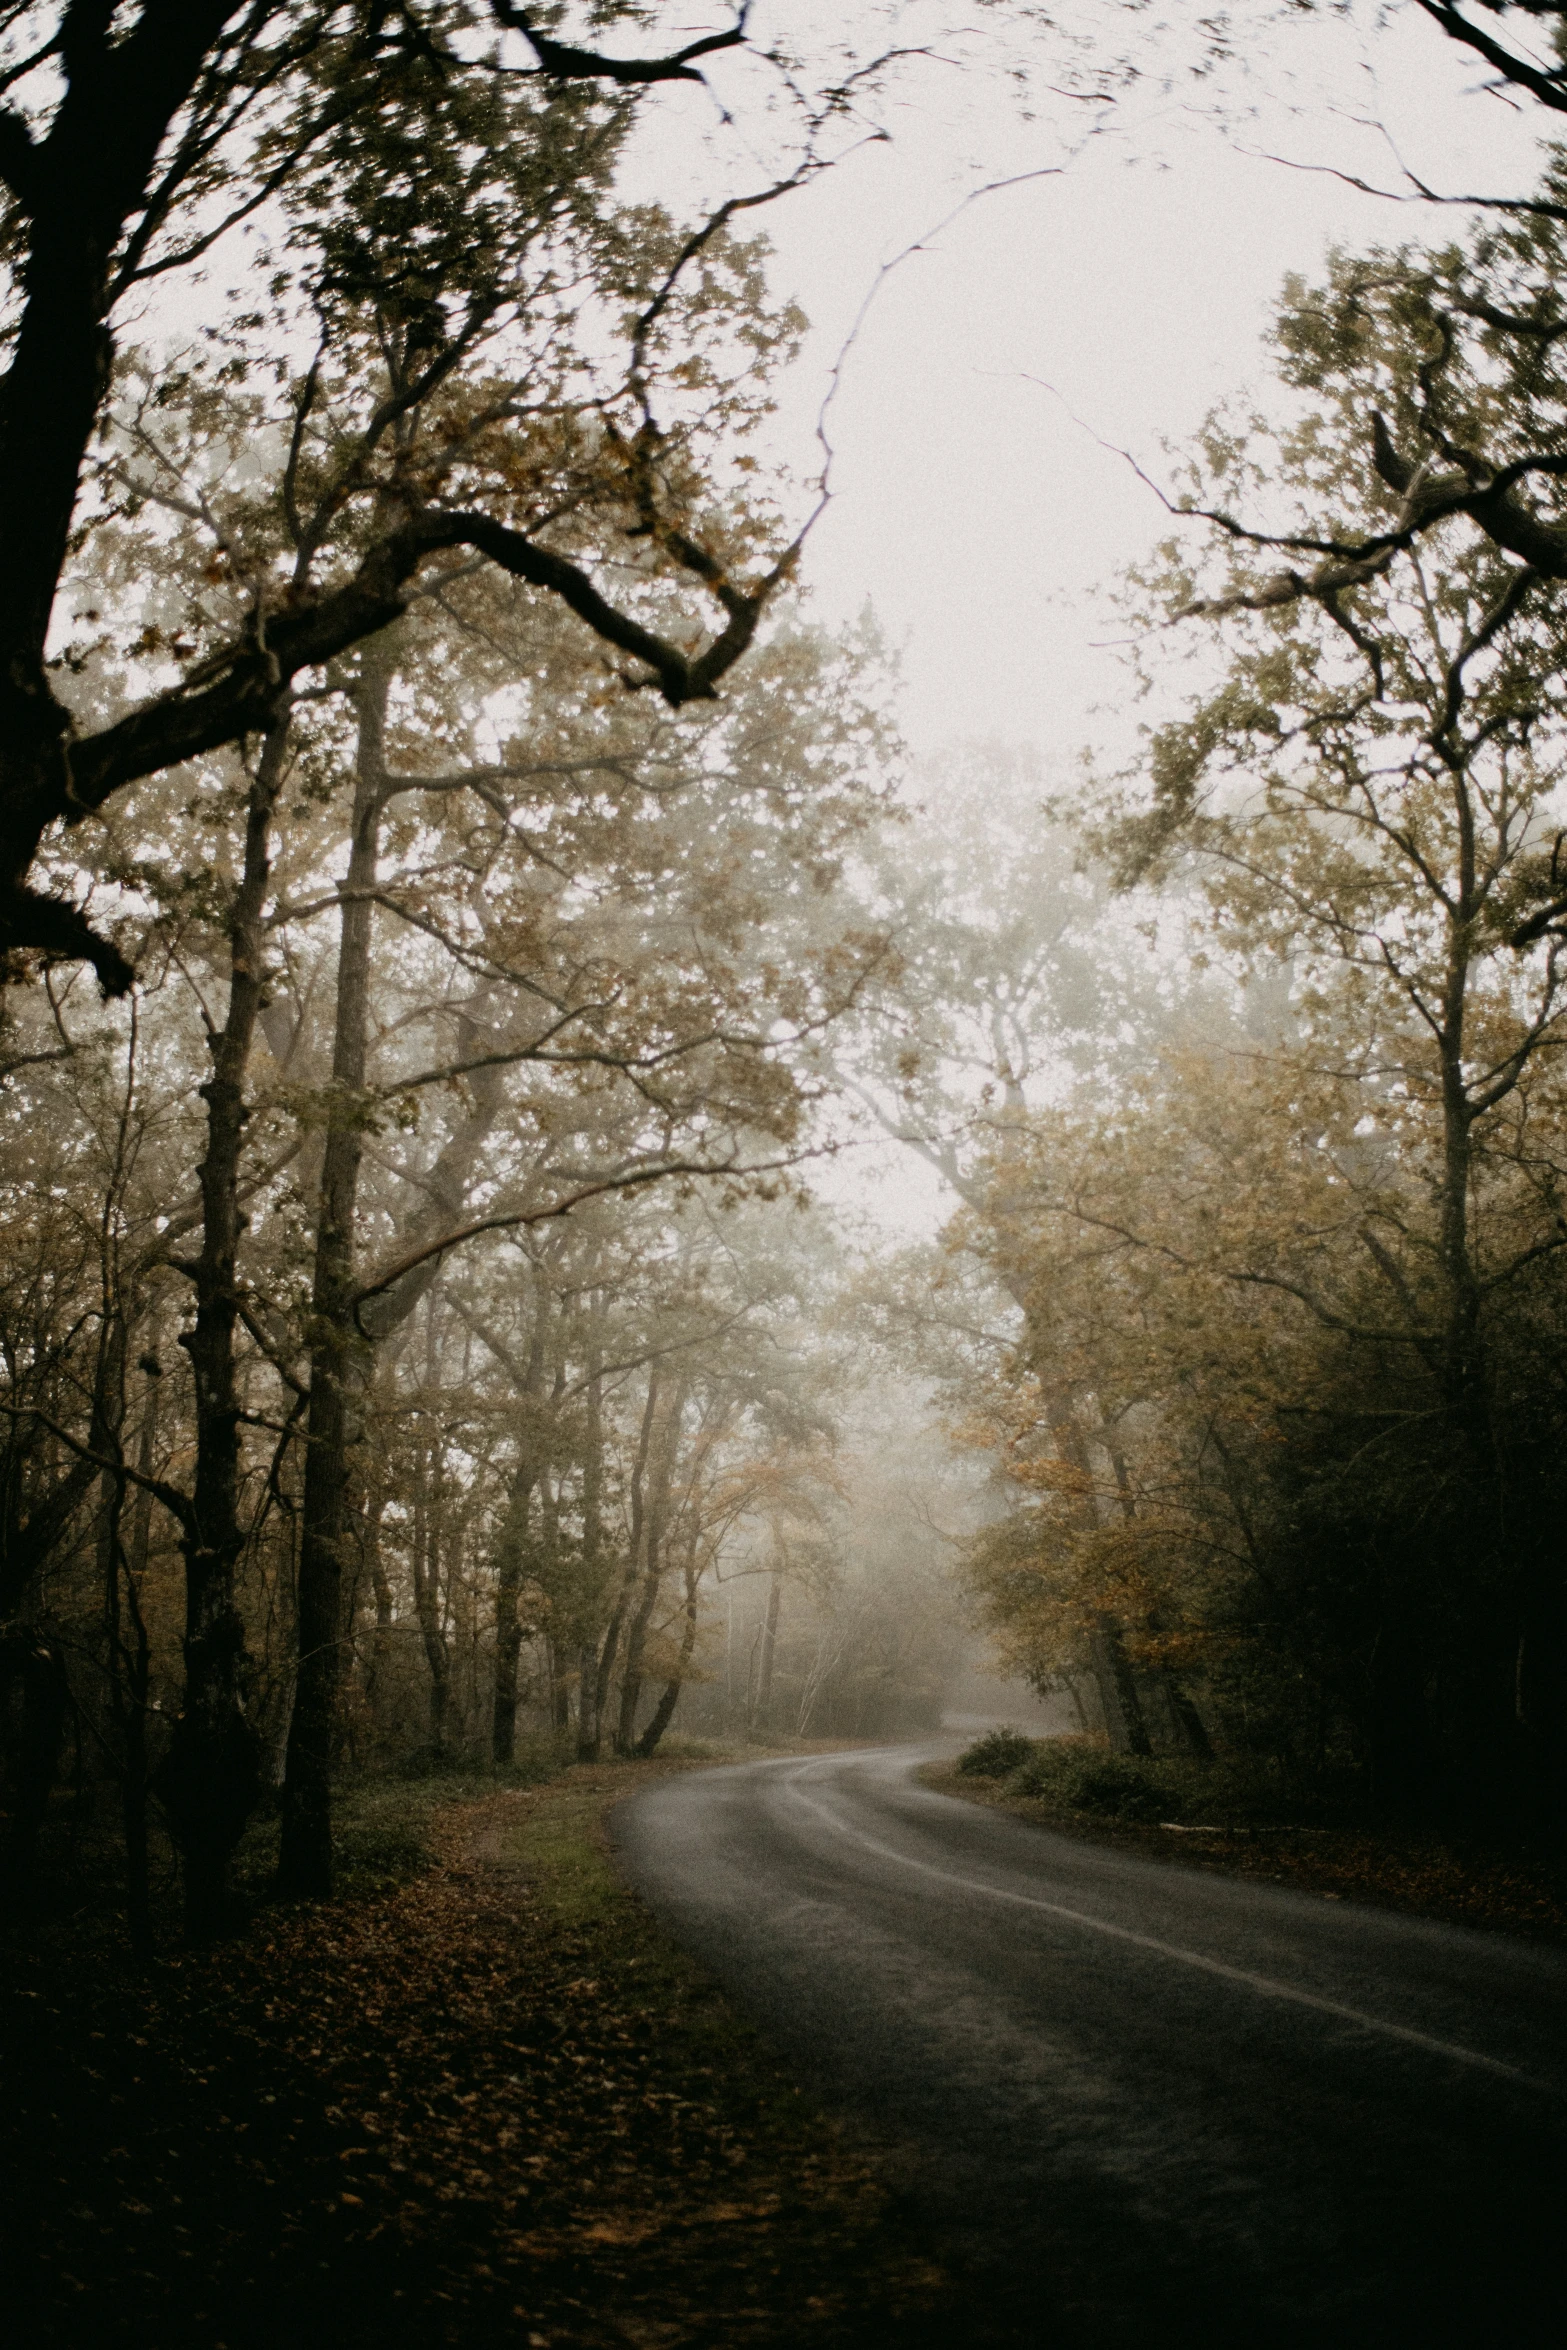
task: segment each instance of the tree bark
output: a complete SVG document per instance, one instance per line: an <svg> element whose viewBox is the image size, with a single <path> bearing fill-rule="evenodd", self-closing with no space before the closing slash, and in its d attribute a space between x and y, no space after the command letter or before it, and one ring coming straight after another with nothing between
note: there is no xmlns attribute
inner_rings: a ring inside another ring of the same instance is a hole
<svg viewBox="0 0 1567 2350"><path fill-rule="evenodd" d="M145 1569L149 1513L140 1511L133 1519L132 1548L128 1556L121 1533L125 1499L124 1478L108 1479L101 1565L109 1659L110 1709L118 1733L122 1830L125 1854L127 1922L132 1948L144 1956L152 1947L148 1838L147 1712L150 1689L150 1642L140 1603L141 1580ZM152 1475L158 1384L150 1381L138 1449L138 1468L143 1476Z"/></svg>
<svg viewBox="0 0 1567 2350"><path fill-rule="evenodd" d="M761 1637L756 1713L756 1720L765 1727L769 1719L776 1653L777 1633L781 1610L782 1572L775 1565L770 1580L768 1602Z"/></svg>
<svg viewBox="0 0 1567 2350"><path fill-rule="evenodd" d="M602 1346L604 1307L602 1291L595 1289L589 1299L585 1376L585 1425L582 1464L582 1567L584 1588L596 1618L604 1556L602 1509L604 1438L602 1407ZM579 1658L578 1722L578 1760L597 1761L600 1751L602 1706L599 1688L597 1641L584 1642Z"/></svg>
<svg viewBox="0 0 1567 2350"><path fill-rule="evenodd" d="M372 913L386 775L385 720L395 655L388 632L367 645L355 694L357 750L349 861L343 888L331 1097L321 1174L311 1318L312 1333L298 1580L296 1689L286 1756L279 1884L288 1893L325 1898L332 1891L331 1772L340 1665L343 1555L347 1527L350 1447L359 1437L357 1414L368 1350L355 1325L356 1211L362 1155Z"/></svg>
<svg viewBox="0 0 1567 2350"><path fill-rule="evenodd" d="M527 1431L520 1438L522 1447L513 1475L496 1555L496 1634L491 1733L491 1760L500 1767L514 1760L522 1630L518 1604L526 1559L531 1505L538 1474Z"/></svg>
<svg viewBox="0 0 1567 2350"><path fill-rule="evenodd" d="M1152 1745L1119 1625L1107 1611L1101 1611L1095 1618L1090 1635L1090 1653L1110 1745L1114 1751L1142 1756L1152 1755Z"/></svg>
<svg viewBox="0 0 1567 2350"><path fill-rule="evenodd" d="M654 1754L673 1717L695 1648L698 1620L698 1577L694 1554L688 1556L685 1571L685 1618L676 1672L666 1684L654 1713L638 1741L636 1752L646 1759Z"/></svg>
<svg viewBox="0 0 1567 2350"><path fill-rule="evenodd" d="M1459 838L1457 901L1448 910L1447 955L1438 1046L1441 1067L1443 1144L1440 1251L1448 1297L1444 1338L1446 1403L1457 1433L1491 1466L1481 1319L1482 1297L1468 1237L1475 1111L1465 1070L1468 993L1472 967L1474 926L1478 916L1475 831L1467 762L1461 749L1448 744L1447 753Z"/></svg>
<svg viewBox="0 0 1567 2350"><path fill-rule="evenodd" d="M412 1566L416 1615L430 1675L429 1744L438 1760L447 1753L451 1687L450 1651L443 1619L441 1577L441 1520L444 1502L444 1467L439 1434L435 1434L428 1445L421 1444L416 1465Z"/></svg>
<svg viewBox="0 0 1567 2350"><path fill-rule="evenodd" d="M392 1588L381 1552L381 1525L387 1498L384 1480L378 1480L373 1494L367 1497L362 1523L365 1564L369 1576L374 1612L369 1655L365 1673L366 1700L373 1740L381 1735L385 1668L390 1647L394 1616Z"/></svg>
<svg viewBox="0 0 1567 2350"><path fill-rule="evenodd" d="M158 1774L158 1792L183 1861L187 1931L197 1941L212 1936L225 1922L229 1862L260 1793L259 1746L247 1709L251 1667L236 1593L243 1538L239 1512L241 1470L240 1407L234 1348L239 1312L237 1255L246 1221L238 1200L249 1061L265 988L263 916L271 877L271 825L288 764L289 722L286 712L266 735L248 795L244 865L230 912L230 992L224 1028L211 1041L213 1073L201 1091L207 1104L207 1149L200 1173L203 1240L195 1268L195 1327L182 1337L193 1372L196 1458L189 1516L181 1531L185 1572L184 1697L170 1749Z"/></svg>
<svg viewBox="0 0 1567 2350"><path fill-rule="evenodd" d="M621 1631L643 1561L643 1542L645 1527L644 1485L660 1387L656 1368L650 1375L630 1484L631 1523L629 1548L621 1580L599 1652L594 1679L594 1734L592 1754L583 1759L597 1760Z"/></svg>
<svg viewBox="0 0 1567 2350"><path fill-rule="evenodd" d="M618 1754L634 1752L635 1720L643 1686L642 1665L646 1635L658 1594L663 1571L662 1548L667 1527L675 1464L689 1383L681 1377L659 1431L642 1532L642 1564L641 1587L629 1627L615 1744Z"/></svg>
<svg viewBox="0 0 1567 2350"><path fill-rule="evenodd" d="M522 1628L517 1608L526 1564L532 1500L541 1474L534 1410L542 1390L546 1333L547 1294L542 1280L537 1284L521 1414L518 1419L517 1456L497 1553L495 1666L491 1734L492 1761L500 1767L514 1760Z"/></svg>

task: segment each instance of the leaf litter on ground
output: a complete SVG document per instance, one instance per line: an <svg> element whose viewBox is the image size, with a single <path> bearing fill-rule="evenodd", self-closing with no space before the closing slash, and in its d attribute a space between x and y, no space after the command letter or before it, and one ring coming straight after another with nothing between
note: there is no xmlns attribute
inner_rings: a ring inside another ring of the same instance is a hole
<svg viewBox="0 0 1567 2350"><path fill-rule="evenodd" d="M46 2339L220 2350L309 2343L590 2345L874 2345L951 2340L952 2290L867 2153L853 2149L610 1871L603 1814L657 1764L573 1769L554 1782L449 1804L430 1817L427 1864L408 1880L326 1905L262 1908L247 1932L212 1949L138 1964L113 1939L51 1935L15 1954L10 2019L12 2303Z"/></svg>

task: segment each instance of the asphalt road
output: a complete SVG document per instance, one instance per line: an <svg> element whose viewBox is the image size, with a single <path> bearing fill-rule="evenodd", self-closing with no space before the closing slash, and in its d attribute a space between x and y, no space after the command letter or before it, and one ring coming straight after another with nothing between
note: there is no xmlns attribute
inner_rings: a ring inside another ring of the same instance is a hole
<svg viewBox="0 0 1567 2350"><path fill-rule="evenodd" d="M1288 2343L1567 2343L1567 1961L1561 1951L1096 1848L921 1788L912 1772L942 1748L906 1747L710 1770L658 1782L616 1814L616 1842L631 1882L833 2103L874 2140L944 2261L968 2281L973 2322L962 2345Z"/></svg>

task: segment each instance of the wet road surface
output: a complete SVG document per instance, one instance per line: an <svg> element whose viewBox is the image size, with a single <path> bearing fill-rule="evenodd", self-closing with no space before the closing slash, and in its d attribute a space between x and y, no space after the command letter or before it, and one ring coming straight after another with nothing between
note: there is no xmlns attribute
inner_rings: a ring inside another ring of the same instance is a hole
<svg viewBox="0 0 1567 2350"><path fill-rule="evenodd" d="M616 1844L630 1880L829 2101L869 2135L929 2228L932 2250L970 2286L974 2345L1205 2343L1563 2343L1567 2331L1567 1952L1088 1846L919 1786L913 1770L946 1748L906 1747L707 1770L657 1783L616 1813Z"/></svg>

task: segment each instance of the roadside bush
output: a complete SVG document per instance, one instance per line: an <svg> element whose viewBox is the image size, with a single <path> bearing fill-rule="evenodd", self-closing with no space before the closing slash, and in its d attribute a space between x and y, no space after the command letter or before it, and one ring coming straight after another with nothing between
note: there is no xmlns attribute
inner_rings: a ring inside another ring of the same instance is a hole
<svg viewBox="0 0 1567 2350"><path fill-rule="evenodd" d="M1009 1792L1067 1805L1074 1803L1076 1782L1086 1761L1100 1759L1102 1750L1077 1739L1053 1738L1034 1745L1026 1757L1008 1779Z"/></svg>
<svg viewBox="0 0 1567 2350"><path fill-rule="evenodd" d="M1174 1755L1135 1758L1113 1752L1097 1738L1061 1736L1034 1742L1007 1780L1008 1793L1038 1800L1060 1811L1075 1811L1132 1822L1210 1823L1228 1828L1253 1828L1284 1823L1319 1826L1344 1823L1357 1817L1360 1801L1355 1783L1346 1776L1300 1780L1253 1756L1229 1755L1208 1762Z"/></svg>
<svg viewBox="0 0 1567 2350"><path fill-rule="evenodd" d="M1112 1818L1149 1822L1182 1818L1188 1794L1183 1766L1174 1761L1134 1759L1114 1753L1094 1740L1057 1738L1039 1742L1009 1778L1009 1791L1060 1806Z"/></svg>
<svg viewBox="0 0 1567 2350"><path fill-rule="evenodd" d="M980 1738L958 1758L957 1769L961 1772L982 1777L1007 1778L1027 1764L1034 1751L1034 1743L1019 1730L1004 1724Z"/></svg>
<svg viewBox="0 0 1567 2350"><path fill-rule="evenodd" d="M1159 1781L1163 1776L1142 1763L1117 1754L1105 1754L1078 1766L1071 1798L1076 1808L1108 1817L1150 1823L1170 1818L1180 1799Z"/></svg>

